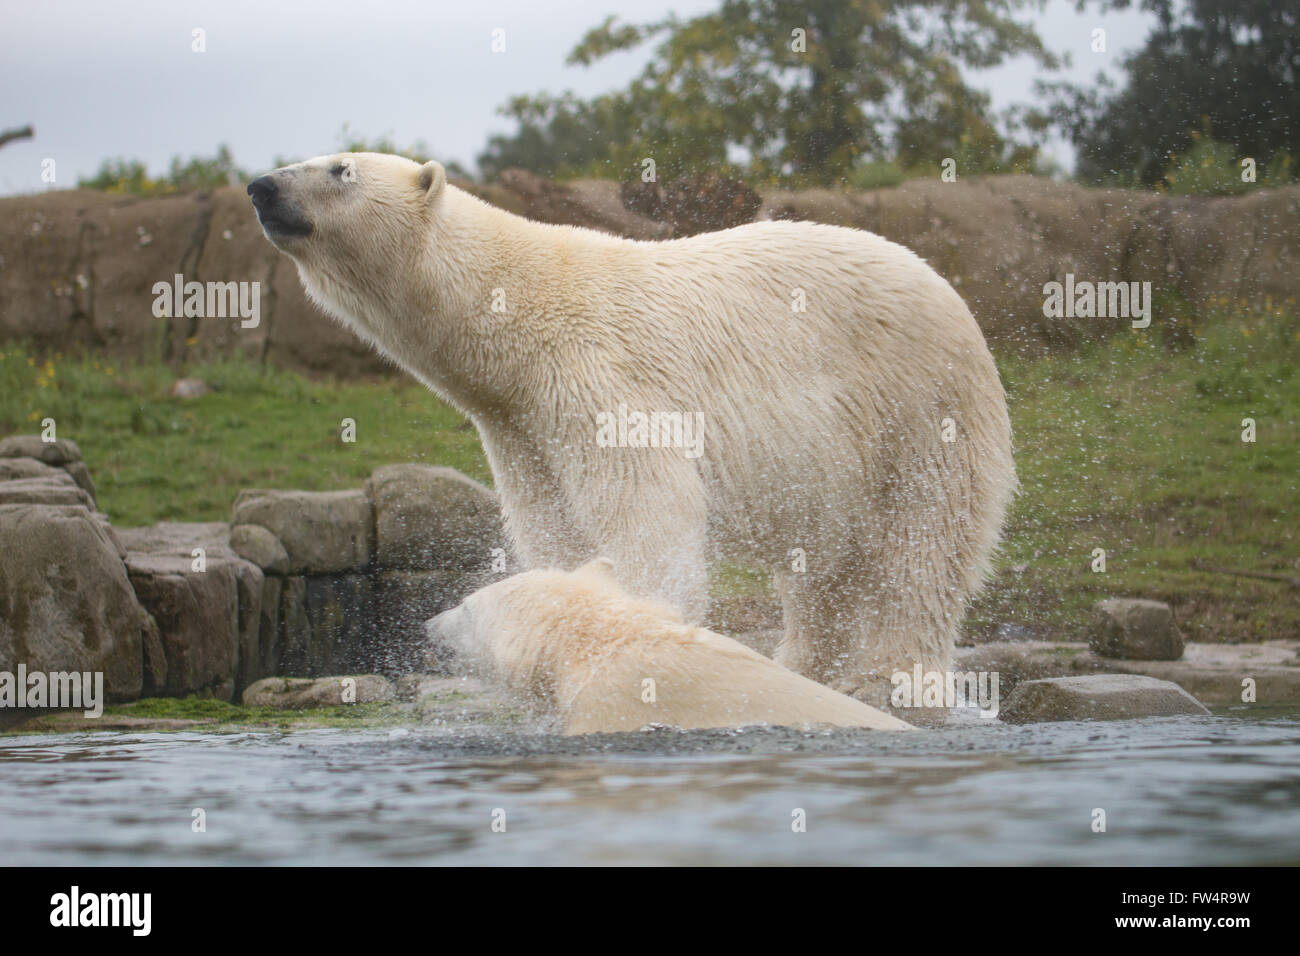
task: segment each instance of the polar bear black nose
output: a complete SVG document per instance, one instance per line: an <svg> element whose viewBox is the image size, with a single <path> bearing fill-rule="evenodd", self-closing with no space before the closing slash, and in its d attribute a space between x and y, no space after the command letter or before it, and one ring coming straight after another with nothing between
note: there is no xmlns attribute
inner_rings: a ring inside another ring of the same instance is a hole
<svg viewBox="0 0 1300 956"><path fill-rule="evenodd" d="M255 179L248 184L247 191L255 206L269 203L276 197L277 187L271 175L265 175Z"/></svg>

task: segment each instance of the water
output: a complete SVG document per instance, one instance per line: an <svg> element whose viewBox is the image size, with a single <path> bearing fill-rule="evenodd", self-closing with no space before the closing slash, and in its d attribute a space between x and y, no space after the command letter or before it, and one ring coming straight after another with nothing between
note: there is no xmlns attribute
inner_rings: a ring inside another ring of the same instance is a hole
<svg viewBox="0 0 1300 956"><path fill-rule="evenodd" d="M1258 718L1227 716L1013 726L975 720L907 735L765 729L681 733L667 730L576 739L532 734L452 734L422 727L271 734L96 734L0 738L0 863L9 864L845 864L1300 864L1300 714ZM1107 833L1092 833L1093 808L1106 810ZM794 808L806 811L806 833L791 832ZM192 810L205 810L207 832L192 832ZM506 832L492 832L493 810L505 810Z"/></svg>

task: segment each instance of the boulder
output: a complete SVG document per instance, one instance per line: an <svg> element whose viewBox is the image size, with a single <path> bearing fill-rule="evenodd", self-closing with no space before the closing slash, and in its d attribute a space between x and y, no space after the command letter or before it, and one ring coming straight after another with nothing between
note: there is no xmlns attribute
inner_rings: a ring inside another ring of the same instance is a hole
<svg viewBox="0 0 1300 956"><path fill-rule="evenodd" d="M1132 660L1178 660L1184 652L1184 640L1174 621L1172 609L1166 603L1150 600L1120 598L1100 601L1095 605L1094 616L1089 628L1088 641L1092 651L1102 657Z"/></svg>
<svg viewBox="0 0 1300 956"><path fill-rule="evenodd" d="M345 572L367 568L372 560L375 536L373 508L364 492L356 490L329 492L284 491L243 491L235 500L233 526L258 525L270 531L279 541L287 553L290 574L321 574Z"/></svg>
<svg viewBox="0 0 1300 956"><path fill-rule="evenodd" d="M1210 714L1204 706L1177 684L1147 676L1126 674L1101 674L1025 681L1019 683L1001 708L1001 720L1012 723L1026 723L1052 721L1130 719L1144 717Z"/></svg>
<svg viewBox="0 0 1300 956"><path fill-rule="evenodd" d="M73 505L80 505L91 511L96 507L93 500L66 472L58 471L56 477L25 478L0 482L0 504Z"/></svg>
<svg viewBox="0 0 1300 956"><path fill-rule="evenodd" d="M0 504L0 655L0 670L14 671L18 663L25 663L29 671L102 671L106 697L112 701L135 699L141 691L143 679L142 631L148 624L117 549L101 522L85 507L77 505Z"/></svg>
<svg viewBox="0 0 1300 956"><path fill-rule="evenodd" d="M376 540L376 564L383 569L442 569L466 571L490 566L494 548L505 548L498 498L494 492L453 469L416 464L396 464L377 468L366 483L366 491L374 505Z"/></svg>
<svg viewBox="0 0 1300 956"><path fill-rule="evenodd" d="M64 470L75 482L81 488L88 494L93 502L97 500L95 486L87 467L82 461L73 461L62 466Z"/></svg>
<svg viewBox="0 0 1300 956"><path fill-rule="evenodd" d="M261 525L251 524L235 525L231 530L229 543L231 548L235 553L257 565L267 574L282 575L289 573L290 567L289 555L280 540L269 530Z"/></svg>
<svg viewBox="0 0 1300 956"><path fill-rule="evenodd" d="M282 592L280 673L287 676L314 677L333 673L368 670L393 670L383 666L389 654L384 638L374 629L375 584L374 577L365 573L323 576L292 576L285 578Z"/></svg>
<svg viewBox="0 0 1300 956"><path fill-rule="evenodd" d="M134 590L157 624L164 667L159 669L164 683L154 691L160 696L182 696L206 690L224 699L230 699L239 651L239 609L238 586L231 565L213 560L203 572L195 571L190 558L129 552L126 561Z"/></svg>
<svg viewBox="0 0 1300 956"><path fill-rule="evenodd" d="M47 442L37 435L15 435L0 440L0 459L9 458L32 458L51 466L62 466L74 462L81 461L81 451L73 440L63 439Z"/></svg>
<svg viewBox="0 0 1300 956"><path fill-rule="evenodd" d="M384 673L396 674L408 669L430 667L425 626L427 620L459 603L481 583L487 583L483 574L465 574L454 571L384 571L375 575L376 581L371 650L369 656L372 667Z"/></svg>
<svg viewBox="0 0 1300 956"><path fill-rule="evenodd" d="M28 457L9 457L0 459L0 482L5 481L39 478L49 478L58 480L62 477L70 477L66 471L56 466L49 465L34 458Z"/></svg>
<svg viewBox="0 0 1300 956"><path fill-rule="evenodd" d="M295 678L272 677L259 680L244 691L242 701L245 707L272 707L284 709L301 709L342 706L353 704L395 700L396 696L393 685L384 677L377 675L356 675L347 677Z"/></svg>
<svg viewBox="0 0 1300 956"><path fill-rule="evenodd" d="M0 442L0 481L66 476L86 492L90 499L92 510L95 505L95 487L76 443L69 440L62 440L46 443L38 436L21 436L11 436Z"/></svg>
<svg viewBox="0 0 1300 956"><path fill-rule="evenodd" d="M242 688L243 682L264 674L262 633L264 574L255 564L240 557L229 546L229 526L220 522L200 523L162 523L143 528L119 529L119 536L127 550L126 564L141 601L156 622L163 663L159 669L163 682L152 692L165 696L178 696L206 690L226 700Z"/></svg>

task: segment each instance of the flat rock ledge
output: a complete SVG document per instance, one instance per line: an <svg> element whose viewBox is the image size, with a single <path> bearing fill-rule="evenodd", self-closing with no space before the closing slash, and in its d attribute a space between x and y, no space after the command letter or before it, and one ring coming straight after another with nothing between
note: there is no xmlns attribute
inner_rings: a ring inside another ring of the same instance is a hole
<svg viewBox="0 0 1300 956"><path fill-rule="evenodd" d="M396 693L392 683L380 675L350 675L315 678L292 678L272 677L256 681L243 692L242 702L245 707L270 707L295 710L301 709L342 706L395 700Z"/></svg>
<svg viewBox="0 0 1300 956"><path fill-rule="evenodd" d="M1183 715L1209 715L1209 711L1189 693L1174 683L1146 676L1126 674L1104 674L1028 681L1020 683L1001 709L1001 720L1018 724L1053 721L1114 720Z"/></svg>
<svg viewBox="0 0 1300 956"><path fill-rule="evenodd" d="M1210 707L1266 706L1300 708L1300 641L1288 639L1254 644L1233 645L1187 642L1182 658L1176 661L1111 659L1096 655L1086 643L1041 641L988 643L971 648L958 648L954 658L954 671L998 672L1000 693L1004 701L1022 681L1093 674L1128 674L1143 675L1175 683Z"/></svg>

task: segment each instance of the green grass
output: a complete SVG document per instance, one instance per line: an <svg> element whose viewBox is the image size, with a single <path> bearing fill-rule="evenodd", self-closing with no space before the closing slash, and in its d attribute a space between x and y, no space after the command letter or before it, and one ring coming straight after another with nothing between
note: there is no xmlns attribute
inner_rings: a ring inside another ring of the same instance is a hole
<svg viewBox="0 0 1300 956"><path fill-rule="evenodd" d="M135 526L161 521L228 520L234 495L242 488L264 487L327 490L358 487L377 465L411 460L454 467L479 480L490 482L490 474L473 427L458 413L409 380L338 383L321 382L235 360L191 368L184 374L205 380L214 391L194 400L167 396L176 374L163 365L119 366L100 357L35 357L22 347L0 346L0 434L39 432L43 418L54 418L58 437L76 439L92 473L100 506L117 526ZM340 427L345 418L356 420L356 443L343 442Z"/></svg>
<svg viewBox="0 0 1300 956"><path fill-rule="evenodd" d="M1300 322L1287 311L1201 315L1191 348L1165 348L1154 325L1048 358L998 357L1010 403L1022 489L1011 515L996 574L966 620L969 634L985 637L1006 621L1034 627L1046 636L1079 639L1091 603L1105 596L1145 596L1171 601L1184 632L1196 640L1237 641L1300 636L1300 595L1286 583L1225 575L1209 568L1272 572L1300 578L1296 515L1299 492ZM78 441L98 487L100 505L117 525L228 519L232 500L241 487L324 489L356 488L377 465L405 460L450 465L480 480L491 481L475 432L460 415L406 380L328 384L234 360L185 371L208 382L214 392L194 400L169 398L175 374L159 364L115 368L100 357L43 359L13 344L0 349L0 434L38 431L43 417L55 418L59 436ZM762 601L763 575L725 567L718 574L719 594ZM356 419L357 443L339 440L342 419ZM1256 419L1256 443L1241 442L1241 419ZM1106 549L1106 572L1090 570L1094 548Z"/></svg>
<svg viewBox="0 0 1300 956"><path fill-rule="evenodd" d="M107 722L123 717L157 720L203 721L202 733L235 733L251 731L282 731L327 728L363 729L408 724L414 721L412 705L395 701L359 703L352 705L294 710L269 707L247 707L202 696L192 696L184 698L148 698L104 707L103 719ZM44 732L61 733L102 729L97 718L83 718L78 710L39 716L24 723L8 727L2 733L6 735L22 735ZM149 732L173 730L185 731L199 729L190 725L177 728L152 727Z"/></svg>
<svg viewBox="0 0 1300 956"><path fill-rule="evenodd" d="M1079 637L1090 605L1104 596L1139 596L1169 601L1185 634L1192 640L1235 641L1300 637L1300 595L1287 584L1217 573L1209 568L1270 572L1300 577L1296 506L1300 499L1300 434L1295 413L1300 404L1300 324L1293 315L1278 311L1253 315L1225 314L1203 318L1191 349L1163 349L1154 329L1127 332L1074 353L1032 360L1005 357L999 362L1009 397L1022 492L1012 511L995 579L972 611L967 627L978 635L1007 620L1033 626L1055 637ZM1256 420L1256 442L1242 442L1243 418ZM1106 572L1092 571L1094 548L1106 550Z"/></svg>

